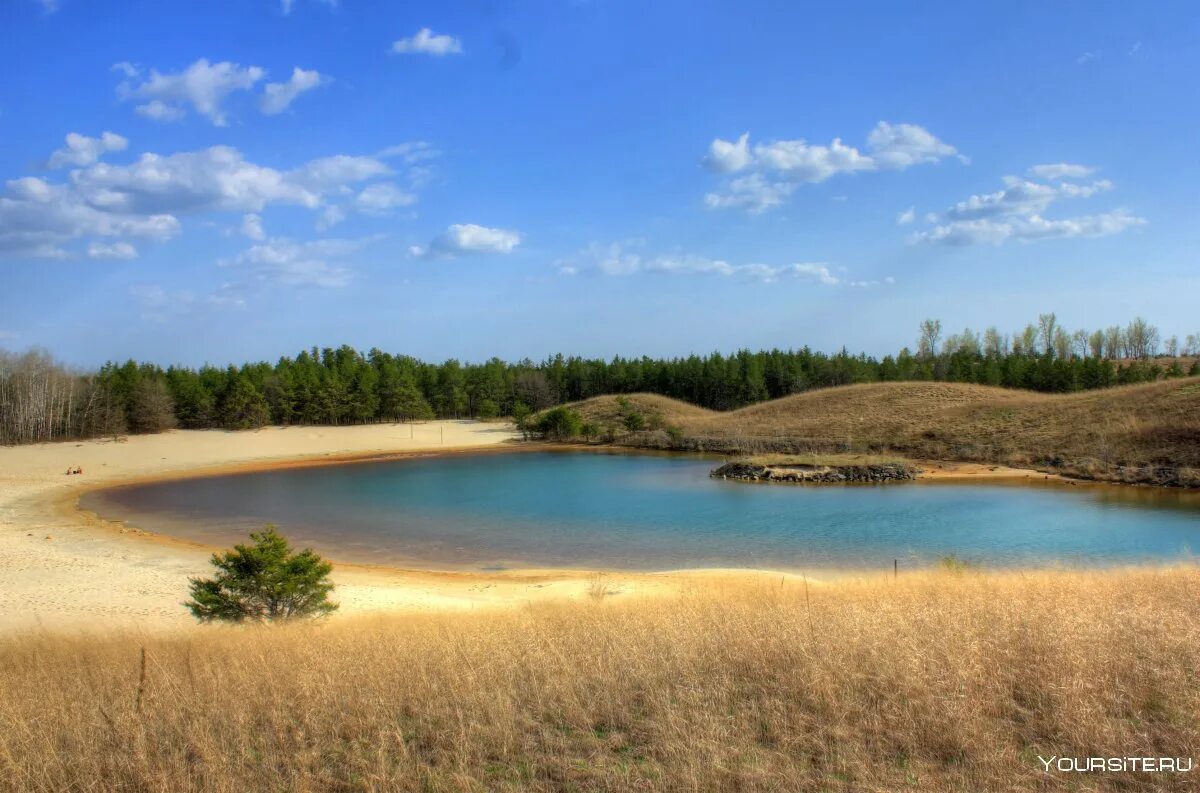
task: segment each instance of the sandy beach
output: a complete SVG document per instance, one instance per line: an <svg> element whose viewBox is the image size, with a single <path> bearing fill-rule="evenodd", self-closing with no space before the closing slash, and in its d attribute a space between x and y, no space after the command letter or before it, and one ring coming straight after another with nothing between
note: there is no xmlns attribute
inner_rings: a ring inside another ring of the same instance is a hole
<svg viewBox="0 0 1200 793"><path fill-rule="evenodd" d="M328 462L385 455L496 449L519 438L507 424L441 420L422 424L270 428L253 431L174 431L161 434L0 448L0 632L34 627L58 630L126 628L140 630L182 629L195 624L182 606L189 577L208 573L208 557L214 549L98 519L77 507L78 498L88 490L137 481ZM535 600L588 597L596 585L596 576L572 571L526 570L492 573L419 571L337 564L334 575L341 615L395 609L467 609L522 604ZM709 585L725 577L745 578L753 572L717 570L659 574L605 573L602 586L610 594L673 592L702 576ZM67 468L82 467L82 475L66 475Z"/></svg>

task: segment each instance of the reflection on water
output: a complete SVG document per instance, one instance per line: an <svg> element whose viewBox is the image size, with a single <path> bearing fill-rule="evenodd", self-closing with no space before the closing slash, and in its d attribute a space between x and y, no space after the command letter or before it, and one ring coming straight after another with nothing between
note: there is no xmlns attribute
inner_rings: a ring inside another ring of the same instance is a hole
<svg viewBox="0 0 1200 793"><path fill-rule="evenodd" d="M537 452L396 460L187 480L112 490L87 496L83 506L142 527L212 544L228 544L243 538L248 529L274 522L296 541L342 560L373 563L486 568L532 565L593 568L652 569L718 566L791 568L890 566L893 558L919 565L949 553L990 566L1022 564L1109 564L1184 557L1200 545L1200 499L1196 494L1152 489L1082 485L914 484L839 486L770 486L712 480L707 476L715 461L693 457Z"/></svg>

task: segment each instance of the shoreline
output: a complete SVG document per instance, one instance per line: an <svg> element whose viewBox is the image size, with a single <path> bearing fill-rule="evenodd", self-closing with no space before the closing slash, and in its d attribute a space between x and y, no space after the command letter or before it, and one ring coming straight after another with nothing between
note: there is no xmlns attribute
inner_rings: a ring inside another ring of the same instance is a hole
<svg viewBox="0 0 1200 793"><path fill-rule="evenodd" d="M206 574L208 557L218 546L146 530L101 516L79 504L91 492L158 482L298 468L451 455L539 452L639 454L647 450L542 443L516 444L517 434L505 425L449 421L414 425L269 428L241 433L205 430L179 431L122 440L92 440L0 448L0 573L15 582L0 589L0 633L23 628L133 627L139 630L195 626L181 605L188 577ZM875 574L869 570L766 570L727 568L650 571L602 571L566 568L515 567L501 570L451 569L416 560L410 565L340 562L333 553L334 577L343 615L400 610L431 611L510 607L551 600L593 597L596 578L602 575L608 595L654 596L681 591L696 582L805 579L812 582ZM916 461L924 471L915 483L1023 482L1068 481L1035 471L986 464ZM85 481L75 482L62 471L85 458ZM408 427L407 439L394 434L398 427Z"/></svg>
<svg viewBox="0 0 1200 793"><path fill-rule="evenodd" d="M460 454L516 453L551 450L585 451L572 445L514 444L519 436L506 425L444 420L420 425L363 425L344 427L272 427L254 431L180 430L145 436L0 447L0 574L7 582L0 590L0 634L32 630L67 631L123 629L155 632L194 629L197 625L183 607L189 577L209 574L208 556L222 547L140 529L80 507L80 500L90 492L157 482L295 468ZM795 573L728 568L647 572L526 567L501 570L458 570L342 562L331 556L340 616L399 611L455 611L511 608L539 602L592 598L595 582L601 576L606 597L651 597L677 593L698 582L800 579ZM68 466L83 467L82 482L63 473Z"/></svg>

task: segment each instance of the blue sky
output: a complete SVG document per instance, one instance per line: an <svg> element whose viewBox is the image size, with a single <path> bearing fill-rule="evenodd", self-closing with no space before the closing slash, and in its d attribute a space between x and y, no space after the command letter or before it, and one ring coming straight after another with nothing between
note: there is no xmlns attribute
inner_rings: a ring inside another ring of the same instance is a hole
<svg viewBox="0 0 1200 793"><path fill-rule="evenodd" d="M540 357L556 351L589 355L675 355L779 346L888 352L913 341L920 319L939 316L949 330L994 324L1007 332L1052 309L1068 327L1098 327L1145 315L1168 335L1198 333L1200 162L1195 149L1200 110L1200 14L1193 3L730 3L585 1L390 3L337 0L162 2L0 0L0 229L0 346L42 346L81 366L124 357L193 364L275 358L315 344L375 347L431 358Z"/></svg>

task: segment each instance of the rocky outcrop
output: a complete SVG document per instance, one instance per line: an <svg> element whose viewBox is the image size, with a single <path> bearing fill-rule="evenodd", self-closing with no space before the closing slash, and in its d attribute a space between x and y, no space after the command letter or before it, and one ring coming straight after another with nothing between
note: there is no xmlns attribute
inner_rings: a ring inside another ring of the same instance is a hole
<svg viewBox="0 0 1200 793"><path fill-rule="evenodd" d="M914 480L921 471L918 467L905 463L891 463L844 465L821 465L787 464L767 465L750 462L729 462L712 471L709 476L716 478L761 482L802 483L880 483L898 481Z"/></svg>

